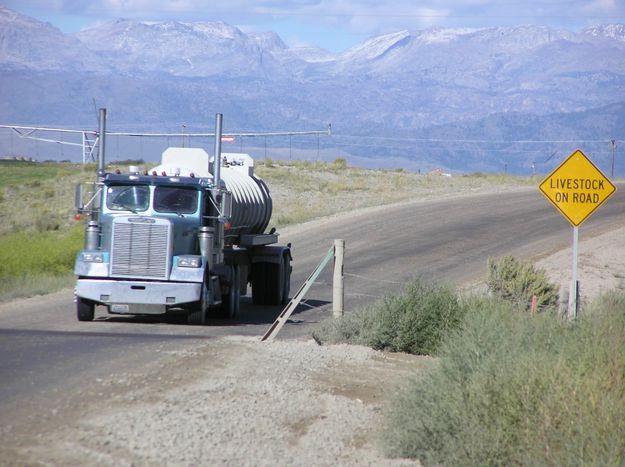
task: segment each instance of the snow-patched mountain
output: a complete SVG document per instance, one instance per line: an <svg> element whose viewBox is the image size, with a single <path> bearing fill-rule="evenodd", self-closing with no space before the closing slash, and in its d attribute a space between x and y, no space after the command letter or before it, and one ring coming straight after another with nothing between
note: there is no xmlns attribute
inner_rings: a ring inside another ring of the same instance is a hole
<svg viewBox="0 0 625 467"><path fill-rule="evenodd" d="M245 33L240 29L222 22L142 22L120 19L81 31L75 35L89 50L96 52L114 67L131 74L147 72L164 73L176 76L197 77L245 77L264 79L269 76L275 78L293 75L309 63L331 60L333 56L323 49L305 48L289 48L275 32L255 32Z"/></svg>
<svg viewBox="0 0 625 467"><path fill-rule="evenodd" d="M615 40L625 42L625 25L621 24L609 24L605 25L602 25L586 29L581 34L589 35L600 38L612 39Z"/></svg>
<svg viewBox="0 0 625 467"><path fill-rule="evenodd" d="M336 54L332 53L325 49L313 46L296 46L288 49L288 53L294 57L308 63L326 63L335 61L337 57Z"/></svg>
<svg viewBox="0 0 625 467"><path fill-rule="evenodd" d="M499 65L515 56L533 52L554 42L562 40L570 40L575 36L570 32L553 30L545 27L526 26L519 27L467 29L432 29L413 32L403 31L376 37L354 47L341 55L340 59L345 69L355 65L359 72L363 66L380 73L395 73L409 70L413 72L435 68L453 73L460 72L478 73L491 70L493 64Z"/></svg>
<svg viewBox="0 0 625 467"><path fill-rule="evenodd" d="M273 52L280 52L288 49L287 45L283 42L279 35L273 32L265 31L267 32L251 32L247 33L247 37L255 43L261 49Z"/></svg>
<svg viewBox="0 0 625 467"><path fill-rule="evenodd" d="M402 31L375 37L353 47L347 50L341 57L341 61L346 62L365 62L378 59L388 54L409 44L412 38L410 32Z"/></svg>
<svg viewBox="0 0 625 467"><path fill-rule="evenodd" d="M222 22L203 22L191 23L171 21L158 23L150 22L139 22L121 19L81 31L75 35L90 50L99 54L113 66L130 74L145 73L162 73L178 76L224 76L228 77L257 75L262 76L267 72L275 73L277 69L272 56L263 52L263 46L268 44L267 36L256 35L248 36L237 28Z"/></svg>
<svg viewBox="0 0 625 467"><path fill-rule="evenodd" d="M17 13L0 5L0 70L17 69L76 71L101 71L105 69L94 55L85 51L82 43L74 37L65 34L55 27L51 25Z"/></svg>
<svg viewBox="0 0 625 467"><path fill-rule="evenodd" d="M573 32L532 25L470 29L434 29L396 32L372 38L338 55L313 47L289 47L273 32L247 32L222 22L144 22L119 19L68 36L52 26L0 7L0 87L4 104L0 108L0 121L51 123L93 121L92 98L118 116L115 121L159 130L173 124L211 121L216 111L225 113L232 128L247 130L311 129L329 121L344 134L416 135L451 134L464 139L513 138L515 134L534 140L533 131L542 138L561 139L561 134L584 135L586 139L618 138L616 119L622 117L625 99L625 25L604 25ZM601 125L588 124L593 109L597 109ZM404 149L402 154L413 154L413 149Z"/></svg>

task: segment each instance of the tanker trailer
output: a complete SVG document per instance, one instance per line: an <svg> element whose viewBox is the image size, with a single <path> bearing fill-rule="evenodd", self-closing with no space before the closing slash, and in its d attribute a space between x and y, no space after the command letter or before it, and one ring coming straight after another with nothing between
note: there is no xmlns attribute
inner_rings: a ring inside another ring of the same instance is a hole
<svg viewBox="0 0 625 467"><path fill-rule="evenodd" d="M74 271L78 278L75 291L78 321L94 320L96 305L104 306L109 313L136 315L165 313L171 310L184 310L187 314L189 323L202 324L213 314L235 317L239 309L240 298L251 284L253 304L286 304L290 290L291 254L289 245L277 245L278 237L274 229L266 233L272 210L271 196L265 183L254 174L254 161L248 154L221 154L220 145L216 142L216 157L212 158L202 148L168 148L162 155L161 164L142 173L132 166L127 174L105 172L101 150L97 186L88 203L77 202L78 211L90 215L86 227L84 249L78 254ZM77 193L77 200L82 200L82 193Z"/></svg>

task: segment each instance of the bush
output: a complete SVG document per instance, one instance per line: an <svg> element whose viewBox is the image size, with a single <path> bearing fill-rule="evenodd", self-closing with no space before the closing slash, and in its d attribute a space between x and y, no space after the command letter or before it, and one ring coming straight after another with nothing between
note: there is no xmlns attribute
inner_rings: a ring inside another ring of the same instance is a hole
<svg viewBox="0 0 625 467"><path fill-rule="evenodd" d="M24 232L18 232L0 236L0 279L9 277L16 278L44 274L65 274L72 271L76 255L82 246L84 230L82 225L75 225L69 232L51 231L42 233L32 234Z"/></svg>
<svg viewBox="0 0 625 467"><path fill-rule="evenodd" d="M495 299L475 300L461 330L454 333L441 347L442 359L431 369L412 381L394 400L387 412L384 440L389 455L416 458L426 465L623 465L625 457L625 334L625 295L609 301L620 305L612 309L598 308L588 312L574 324L563 322L553 313L530 315L511 312L516 308L512 304Z"/></svg>
<svg viewBox="0 0 625 467"><path fill-rule="evenodd" d="M341 157L337 158L332 162L331 167L334 170L342 170L347 168L347 162L345 158L339 158Z"/></svg>
<svg viewBox="0 0 625 467"><path fill-rule="evenodd" d="M0 301L42 293L48 293L71 283L72 272L77 252L81 249L83 242L84 228L82 224L78 224L68 231L51 230L46 232L33 234L21 231L0 236Z"/></svg>
<svg viewBox="0 0 625 467"><path fill-rule="evenodd" d="M488 272L487 285L490 292L496 297L510 302L521 310L528 311L531 305L532 297L536 295L538 311L557 307L558 301L557 286L549 282L544 269L535 269L531 263L521 262L510 256L506 256L497 260L490 258L488 262Z"/></svg>
<svg viewBox="0 0 625 467"><path fill-rule="evenodd" d="M387 298L368 307L357 310L339 319L333 320L312 334L319 343L349 343L369 346L375 349L424 355L435 353L444 337L451 331L460 325L464 312L464 308L451 288L426 283L417 279L409 283L401 295Z"/></svg>

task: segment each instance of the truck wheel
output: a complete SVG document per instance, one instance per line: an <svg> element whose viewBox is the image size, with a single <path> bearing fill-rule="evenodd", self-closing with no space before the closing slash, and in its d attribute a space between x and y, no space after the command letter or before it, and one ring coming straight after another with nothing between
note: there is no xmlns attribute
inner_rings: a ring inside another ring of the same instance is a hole
<svg viewBox="0 0 625 467"><path fill-rule="evenodd" d="M86 300L78 296L76 301L77 307L77 319L80 321L92 321L94 318L94 313L95 307L94 303Z"/></svg>
<svg viewBox="0 0 625 467"><path fill-rule="evenodd" d="M226 318L233 319L237 316L240 308L240 270L238 266L232 266L232 281L228 293L222 299L222 309Z"/></svg>
<svg viewBox="0 0 625 467"><path fill-rule="evenodd" d="M202 287L202 291L200 301L197 303L198 309L189 313L187 317L187 324L192 325L202 325L206 324L206 320L208 311L209 291L206 280Z"/></svg>
<svg viewBox="0 0 625 467"><path fill-rule="evenodd" d="M253 264L252 275L252 296L254 304L281 305L285 297L285 277L284 258L280 257L280 263L257 263Z"/></svg>
<svg viewBox="0 0 625 467"><path fill-rule="evenodd" d="M282 299L281 304L286 305L289 300L290 291L291 275L292 267L288 258L285 256L283 259L283 270L284 268L283 278L284 278L282 290Z"/></svg>
<svg viewBox="0 0 625 467"><path fill-rule="evenodd" d="M252 288L252 299L254 304L258 305L267 304L267 282L269 274L267 270L268 263L254 263L252 266L251 282Z"/></svg>

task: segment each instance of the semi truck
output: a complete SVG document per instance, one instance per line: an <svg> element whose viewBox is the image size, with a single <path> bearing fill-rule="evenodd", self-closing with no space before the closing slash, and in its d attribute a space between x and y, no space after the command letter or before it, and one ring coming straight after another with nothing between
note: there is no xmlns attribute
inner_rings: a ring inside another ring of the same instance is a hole
<svg viewBox="0 0 625 467"><path fill-rule="evenodd" d="M80 322L94 320L96 306L104 307L111 314L134 315L164 314L173 310L186 312L189 324L205 324L211 316L235 317L239 311L241 296L246 295L250 285L253 304L278 305L288 302L292 266L291 245L278 245L278 235L274 229L266 232L272 213L272 199L267 185L254 172L254 160L244 153L221 153L222 115L216 114L215 151L212 157L201 147L171 147L163 151L160 165L143 171L131 166L127 173L105 171L106 109L100 109L97 178L95 184L76 186L76 210L86 217L84 247L77 255L74 272L77 277L75 296L77 318Z"/></svg>

